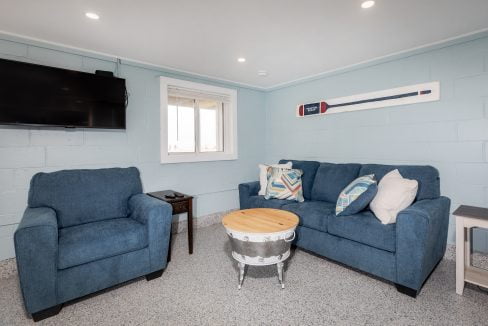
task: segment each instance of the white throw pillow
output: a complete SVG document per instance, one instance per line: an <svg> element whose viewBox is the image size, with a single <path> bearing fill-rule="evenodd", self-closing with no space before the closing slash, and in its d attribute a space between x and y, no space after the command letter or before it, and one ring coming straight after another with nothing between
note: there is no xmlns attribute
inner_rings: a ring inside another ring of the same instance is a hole
<svg viewBox="0 0 488 326"><path fill-rule="evenodd" d="M266 193L267 183L267 169L268 167L281 168L286 168L291 169L292 167L292 162L288 162L284 164L274 164L270 165L264 164L260 164L258 165L260 172L260 189L258 193L258 195L263 195L263 197Z"/></svg>
<svg viewBox="0 0 488 326"><path fill-rule="evenodd" d="M412 204L416 196L418 188L418 182L415 180L407 179L403 178L397 168L384 176L380 181L378 185L378 191L375 197L370 204L370 208L382 224L389 224L396 223L396 218L398 213Z"/></svg>

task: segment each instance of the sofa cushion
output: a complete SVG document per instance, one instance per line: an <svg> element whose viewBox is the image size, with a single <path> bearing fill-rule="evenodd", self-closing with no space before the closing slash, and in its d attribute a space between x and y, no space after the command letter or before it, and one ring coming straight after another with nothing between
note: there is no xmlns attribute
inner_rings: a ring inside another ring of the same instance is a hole
<svg viewBox="0 0 488 326"><path fill-rule="evenodd" d="M251 208L274 208L278 209L282 207L282 206L290 203L291 201L290 200L272 199L267 200L262 196L251 196L247 198L248 207Z"/></svg>
<svg viewBox="0 0 488 326"><path fill-rule="evenodd" d="M135 194L142 193L142 186L138 169L133 167L131 168L117 168L86 170L66 170L50 173L38 173L32 177L29 193L28 203L29 207L48 207L55 210L60 228L67 227L107 219L128 216L128 199Z"/></svg>
<svg viewBox="0 0 488 326"><path fill-rule="evenodd" d="M431 166L420 166L398 165L365 164L361 166L360 175L375 174L376 180L380 180L388 173L393 170L398 169L400 173L404 178L417 180L418 184L418 190L416 200L429 199L434 199L440 197L440 182L439 173L437 169Z"/></svg>
<svg viewBox="0 0 488 326"><path fill-rule="evenodd" d="M396 246L396 225L392 224L384 225L377 219L371 211L364 211L357 214L348 216L337 216L333 215L329 216L328 225L328 233L364 244L380 249L386 250L391 252L395 252Z"/></svg>
<svg viewBox="0 0 488 326"><path fill-rule="evenodd" d="M137 250L147 247L148 243L146 226L130 218L117 218L89 223L65 228L59 230L58 268L63 269L106 258Z"/></svg>
<svg viewBox="0 0 488 326"><path fill-rule="evenodd" d="M327 232L328 228L328 215L334 215L335 204L325 202L321 201L306 201L302 203L290 203L280 208L294 213L298 215L299 219L299 225L300 225L323 232Z"/></svg>
<svg viewBox="0 0 488 326"><path fill-rule="evenodd" d="M346 164L321 163L317 170L314 181L311 195L311 199L325 201L335 204L341 191L355 179L359 176L360 164L352 164L354 163Z"/></svg>
<svg viewBox="0 0 488 326"><path fill-rule="evenodd" d="M303 173L302 178L303 195L305 200L310 200L311 196L312 188L316 173L320 163L315 161L309 161L287 160L280 160L279 163L284 164L288 162L292 162L292 169L301 169Z"/></svg>

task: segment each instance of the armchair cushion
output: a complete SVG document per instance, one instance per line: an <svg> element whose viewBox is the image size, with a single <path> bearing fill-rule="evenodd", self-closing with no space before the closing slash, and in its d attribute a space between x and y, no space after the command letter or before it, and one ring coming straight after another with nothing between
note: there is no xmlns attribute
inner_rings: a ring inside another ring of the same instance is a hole
<svg viewBox="0 0 488 326"><path fill-rule="evenodd" d="M147 227L131 218L117 218L115 219L105 220L64 228L59 230L59 245L58 268L63 269L106 258L137 250L141 249L148 246Z"/></svg>
<svg viewBox="0 0 488 326"><path fill-rule="evenodd" d="M33 176L30 187L28 202L28 207L50 207L56 211L59 227L62 228L102 220L124 217L128 215L128 201L131 196L143 192L138 169L133 167L131 168L115 168L91 170L66 170L50 173L39 173Z"/></svg>

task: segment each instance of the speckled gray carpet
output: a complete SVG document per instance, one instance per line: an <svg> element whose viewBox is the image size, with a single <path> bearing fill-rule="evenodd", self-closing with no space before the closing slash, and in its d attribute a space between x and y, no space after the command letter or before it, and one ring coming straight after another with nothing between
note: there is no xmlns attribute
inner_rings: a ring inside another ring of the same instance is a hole
<svg viewBox="0 0 488 326"><path fill-rule="evenodd" d="M209 227L196 230L195 251L190 257L187 252L186 233L178 234L174 239L172 260L161 278L148 282L142 278L65 305L59 315L38 323L49 325L246 325L250 324L313 325L342 324L340 325L488 325L488 293L468 284L462 297L455 293L455 262L450 260L443 260L425 285L417 300L401 294L390 284L335 263L297 249L288 262L285 277L286 288L282 291L278 283L275 267L249 267L242 290L237 290L237 266L230 256L230 245L223 229L219 224ZM21 325L34 323L24 313L16 275L0 280L0 325Z"/></svg>

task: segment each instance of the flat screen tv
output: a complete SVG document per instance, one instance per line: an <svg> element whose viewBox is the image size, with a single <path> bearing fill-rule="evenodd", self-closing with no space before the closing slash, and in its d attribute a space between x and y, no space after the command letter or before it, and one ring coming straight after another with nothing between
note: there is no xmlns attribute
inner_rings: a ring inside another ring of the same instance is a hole
<svg viewBox="0 0 488 326"><path fill-rule="evenodd" d="M125 129L126 125L126 92L125 79L102 75L69 70L15 61L0 59L0 124L73 127L92 128Z"/></svg>

